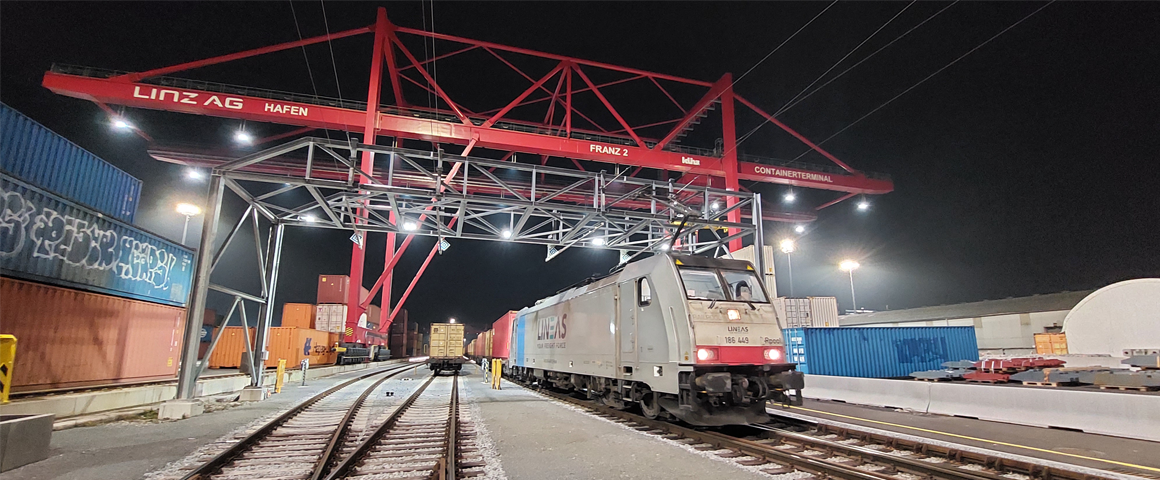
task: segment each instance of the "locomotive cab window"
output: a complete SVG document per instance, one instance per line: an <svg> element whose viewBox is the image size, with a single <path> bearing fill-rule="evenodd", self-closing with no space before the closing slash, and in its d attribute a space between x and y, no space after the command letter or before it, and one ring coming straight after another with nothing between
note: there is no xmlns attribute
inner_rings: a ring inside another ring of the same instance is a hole
<svg viewBox="0 0 1160 480"><path fill-rule="evenodd" d="M758 277L752 271L732 270L722 270L722 274L728 286L728 290L731 295L733 300L760 303L767 303L768 301Z"/></svg>
<svg viewBox="0 0 1160 480"><path fill-rule="evenodd" d="M648 306L651 302L651 288L647 278L643 277L638 280L638 306Z"/></svg>
<svg viewBox="0 0 1160 480"><path fill-rule="evenodd" d="M680 268L680 275L686 291L687 298L701 300L726 300L727 298L719 277L716 271L707 269L684 268Z"/></svg>

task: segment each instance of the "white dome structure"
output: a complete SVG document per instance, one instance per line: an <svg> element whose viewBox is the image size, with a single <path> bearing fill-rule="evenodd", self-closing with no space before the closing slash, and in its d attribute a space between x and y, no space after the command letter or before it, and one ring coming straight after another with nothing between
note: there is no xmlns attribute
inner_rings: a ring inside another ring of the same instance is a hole
<svg viewBox="0 0 1160 480"><path fill-rule="evenodd" d="M1160 350L1160 278L1144 278L1118 282L1095 291L1078 303L1065 317L1063 329L1066 334L1069 354L1104 354L1119 357L1124 356L1124 350L1135 349Z"/></svg>

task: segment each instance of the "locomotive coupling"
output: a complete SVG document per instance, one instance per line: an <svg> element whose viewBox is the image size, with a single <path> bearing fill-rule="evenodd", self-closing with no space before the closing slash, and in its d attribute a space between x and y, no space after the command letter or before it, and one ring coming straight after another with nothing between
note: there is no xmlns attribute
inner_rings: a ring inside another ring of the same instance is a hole
<svg viewBox="0 0 1160 480"><path fill-rule="evenodd" d="M727 372L715 372L713 373L707 373L697 377L694 382L700 388L709 393L729 393L732 389L732 384L731 373Z"/></svg>

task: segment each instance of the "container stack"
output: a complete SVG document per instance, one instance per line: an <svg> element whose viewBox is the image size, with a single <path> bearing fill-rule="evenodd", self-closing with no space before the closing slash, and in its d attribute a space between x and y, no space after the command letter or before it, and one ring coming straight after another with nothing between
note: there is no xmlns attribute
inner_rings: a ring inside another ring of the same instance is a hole
<svg viewBox="0 0 1160 480"><path fill-rule="evenodd" d="M132 225L138 205L141 181L7 106L0 103L0 207L4 212L4 228L0 228L0 298L8 308L0 309L0 333L16 335L20 346L11 391L15 392L174 379L183 349L185 308L191 283L194 251Z"/></svg>
<svg viewBox="0 0 1160 480"><path fill-rule="evenodd" d="M965 360L975 361L979 359L974 327L848 327L844 328L797 328L784 330L787 358L790 362L798 364L797 370L807 374L871 378L907 378L915 371L939 369L946 362Z"/></svg>
<svg viewBox="0 0 1160 480"><path fill-rule="evenodd" d="M809 297L799 298L783 297L778 299L773 303L780 318L784 319L785 328L805 328L838 327L838 313L836 297Z"/></svg>

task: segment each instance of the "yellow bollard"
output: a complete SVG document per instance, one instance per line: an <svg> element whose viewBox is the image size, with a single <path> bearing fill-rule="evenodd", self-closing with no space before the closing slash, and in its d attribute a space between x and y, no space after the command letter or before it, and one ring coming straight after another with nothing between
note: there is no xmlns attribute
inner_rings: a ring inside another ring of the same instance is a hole
<svg viewBox="0 0 1160 480"><path fill-rule="evenodd" d="M10 390L12 385L13 371L16 352L17 339L14 335L0 335L0 403L8 403Z"/></svg>
<svg viewBox="0 0 1160 480"><path fill-rule="evenodd" d="M282 388L284 384L285 379L286 359L280 359L279 358L276 373L275 394L280 393Z"/></svg>
<svg viewBox="0 0 1160 480"><path fill-rule="evenodd" d="M492 388L497 390L501 390L502 370L502 360L498 359L493 359L492 364Z"/></svg>

